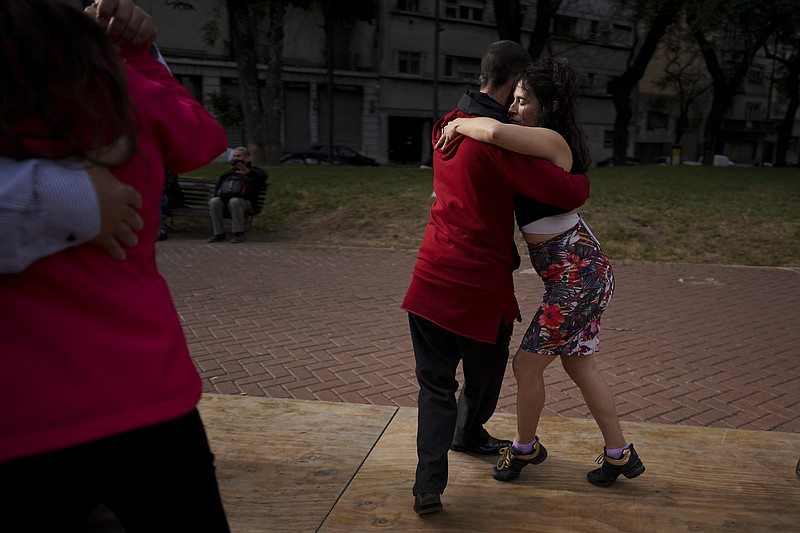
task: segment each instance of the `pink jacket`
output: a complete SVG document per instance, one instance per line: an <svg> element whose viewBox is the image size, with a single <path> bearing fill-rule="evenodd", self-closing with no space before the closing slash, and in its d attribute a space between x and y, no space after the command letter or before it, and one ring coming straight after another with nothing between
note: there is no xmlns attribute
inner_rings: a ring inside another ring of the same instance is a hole
<svg viewBox="0 0 800 533"><path fill-rule="evenodd" d="M144 228L139 232L139 244L129 249L126 261L113 260L92 243L78 246L38 261L21 273L0 277L0 462L72 446L168 420L189 413L199 401L202 386L190 355L168 286L157 270L155 251L165 167L179 174L205 165L227 148L225 131L165 68L144 51L128 56L125 69L138 136L136 154L130 163L114 172L119 179L137 188L143 197Z"/></svg>

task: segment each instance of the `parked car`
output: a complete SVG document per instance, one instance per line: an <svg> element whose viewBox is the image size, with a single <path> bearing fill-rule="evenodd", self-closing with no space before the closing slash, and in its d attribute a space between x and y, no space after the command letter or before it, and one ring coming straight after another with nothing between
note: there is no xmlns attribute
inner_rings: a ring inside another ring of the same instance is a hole
<svg viewBox="0 0 800 533"><path fill-rule="evenodd" d="M713 155L713 166L734 166L734 164L727 156L719 154Z"/></svg>
<svg viewBox="0 0 800 533"><path fill-rule="evenodd" d="M343 160L346 164L362 166L378 166L378 162L374 159L363 155L348 147L337 145L333 145L333 151L334 157ZM312 150L328 153L328 145L318 144L311 147Z"/></svg>
<svg viewBox="0 0 800 533"><path fill-rule="evenodd" d="M327 164L329 155L327 145L317 144L311 146L309 150L289 153L284 155L279 161L283 164ZM344 146L334 145L333 156L333 165L379 166L375 159L360 154L354 150Z"/></svg>
<svg viewBox="0 0 800 533"><path fill-rule="evenodd" d="M597 167L614 166L614 160L613 156L607 158L597 162ZM627 156L626 159L625 165L628 166L634 165L638 165L643 164L641 160L635 157Z"/></svg>
<svg viewBox="0 0 800 533"><path fill-rule="evenodd" d="M282 164L315 164L313 165L328 163L328 153L319 151L310 150L306 151L288 153L281 157L279 161ZM334 165L348 164L345 161L334 155L333 162Z"/></svg>

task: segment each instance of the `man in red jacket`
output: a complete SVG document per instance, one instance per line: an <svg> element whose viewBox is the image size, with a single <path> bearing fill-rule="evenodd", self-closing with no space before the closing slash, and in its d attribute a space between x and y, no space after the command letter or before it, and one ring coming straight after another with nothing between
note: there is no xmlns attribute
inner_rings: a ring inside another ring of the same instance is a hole
<svg viewBox="0 0 800 533"><path fill-rule="evenodd" d="M436 197L403 307L408 313L419 387L417 447L418 459L414 488L414 511L421 515L443 510L440 497L448 481L447 449L493 455L511 442L495 439L482 427L494 413L508 360L513 321L519 317L519 308L514 293L513 272L520 264L516 251L513 200L517 193L541 202L544 216L554 209L569 210L581 206L589 197L589 180L585 175L571 175L548 161L508 151L461 135L434 154L434 190ZM520 44L501 40L489 46L482 59L480 92L467 91L455 109L438 121L433 130L434 145L444 125L460 116L489 116L508 123L507 113L518 74L531 63L529 54ZM456 370L460 360L464 374L463 392L456 403Z"/></svg>

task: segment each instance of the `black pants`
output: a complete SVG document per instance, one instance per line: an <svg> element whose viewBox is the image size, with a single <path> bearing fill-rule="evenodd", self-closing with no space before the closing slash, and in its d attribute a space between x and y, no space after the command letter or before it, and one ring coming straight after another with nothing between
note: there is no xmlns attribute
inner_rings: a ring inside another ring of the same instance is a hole
<svg viewBox="0 0 800 533"><path fill-rule="evenodd" d="M499 324L497 339L494 344L480 342L458 335L416 315L409 313L409 322L416 363L416 375L419 384L417 446L418 462L413 493L437 492L442 493L447 483L448 471L447 454L451 444L470 445L483 442L488 435L483 426L491 417L496 407L509 355L509 344L514 324ZM464 383L457 403L455 396L458 386L455 376L459 362L463 363Z"/></svg>
<svg viewBox="0 0 800 533"><path fill-rule="evenodd" d="M214 533L230 531L219 494L213 459L199 412L195 410L189 414L167 422L129 432L79 446L20 459L0 464L0 531L34 531L71 532L78 531L96 507L101 503L110 509L128 533L193 531Z"/></svg>

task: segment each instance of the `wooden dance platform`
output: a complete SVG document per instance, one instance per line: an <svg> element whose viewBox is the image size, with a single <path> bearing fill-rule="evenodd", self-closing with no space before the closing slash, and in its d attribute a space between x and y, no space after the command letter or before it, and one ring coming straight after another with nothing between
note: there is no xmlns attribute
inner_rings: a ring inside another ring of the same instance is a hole
<svg viewBox="0 0 800 533"><path fill-rule="evenodd" d="M800 479L794 473L800 453L800 434L622 422L626 437L634 442L648 470L634 481L620 477L613 487L604 489L591 486L585 478L602 446L599 431L592 420L543 417L539 433L550 454L544 463L527 467L514 483L496 482L489 474L495 458L450 452L449 484L443 497L444 511L420 518L413 511L411 490L416 462L416 409L410 408L218 395L205 395L199 406L214 450L222 495L233 532L292 532L431 531L656 532L695 531L724 532L800 532ZM515 416L498 413L487 427L494 436L513 436Z"/></svg>

